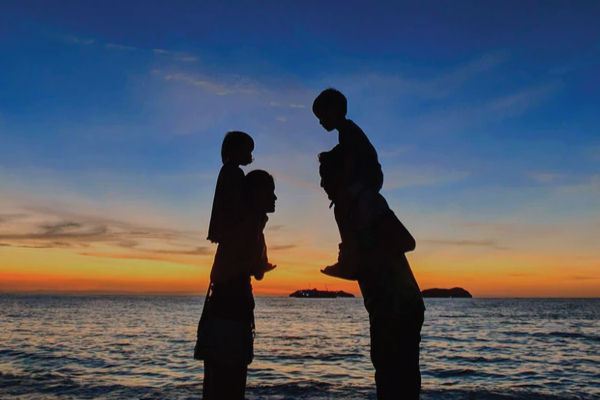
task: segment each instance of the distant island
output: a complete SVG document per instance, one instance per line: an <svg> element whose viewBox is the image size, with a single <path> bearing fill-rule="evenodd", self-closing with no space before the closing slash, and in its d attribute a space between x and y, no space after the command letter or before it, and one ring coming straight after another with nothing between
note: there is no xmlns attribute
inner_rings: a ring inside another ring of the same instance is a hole
<svg viewBox="0 0 600 400"><path fill-rule="evenodd" d="M443 289L435 288L423 290L421 293L423 298L472 298L473 296L466 290L462 288L457 287L450 289Z"/></svg>
<svg viewBox="0 0 600 400"><path fill-rule="evenodd" d="M304 298L333 298L342 297L351 298L355 297L353 294L342 291L332 291L312 289L304 289L302 290L298 290L289 295L289 297Z"/></svg>

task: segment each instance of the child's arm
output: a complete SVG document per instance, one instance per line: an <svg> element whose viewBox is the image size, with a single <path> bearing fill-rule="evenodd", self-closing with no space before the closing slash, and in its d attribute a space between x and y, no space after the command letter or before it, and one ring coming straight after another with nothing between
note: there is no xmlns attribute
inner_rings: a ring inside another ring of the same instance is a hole
<svg viewBox="0 0 600 400"><path fill-rule="evenodd" d="M259 245L262 249L260 256L257 263L253 266L252 273L256 280L262 280L266 272L270 272L276 268L276 265L271 264L268 262L267 249L266 244L264 238L264 234L261 233L260 236Z"/></svg>

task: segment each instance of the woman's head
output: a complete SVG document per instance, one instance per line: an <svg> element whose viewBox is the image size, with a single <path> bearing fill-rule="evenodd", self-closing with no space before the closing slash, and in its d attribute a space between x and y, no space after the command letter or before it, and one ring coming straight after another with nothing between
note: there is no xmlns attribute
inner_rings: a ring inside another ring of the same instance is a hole
<svg viewBox="0 0 600 400"><path fill-rule="evenodd" d="M246 175L242 183L242 194L245 205L250 209L252 209L262 213L273 213L275 210L275 202L277 198L275 194L275 186L273 177L267 172L263 170L253 170Z"/></svg>

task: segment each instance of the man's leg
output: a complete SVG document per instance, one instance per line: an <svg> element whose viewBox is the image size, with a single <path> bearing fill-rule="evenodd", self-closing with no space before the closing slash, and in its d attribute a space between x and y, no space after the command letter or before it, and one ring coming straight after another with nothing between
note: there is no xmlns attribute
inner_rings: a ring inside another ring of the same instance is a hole
<svg viewBox="0 0 600 400"><path fill-rule="evenodd" d="M420 395L421 381L419 357L420 332L423 322L423 313L412 315L399 315L376 319L371 326L371 357L376 371L375 378L377 389L377 396L379 400L418 400Z"/></svg>

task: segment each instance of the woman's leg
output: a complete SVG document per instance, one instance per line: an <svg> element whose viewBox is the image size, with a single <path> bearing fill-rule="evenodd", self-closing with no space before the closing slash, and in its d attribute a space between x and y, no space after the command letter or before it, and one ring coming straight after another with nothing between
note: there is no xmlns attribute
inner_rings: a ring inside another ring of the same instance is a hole
<svg viewBox="0 0 600 400"><path fill-rule="evenodd" d="M247 365L229 365L212 362L210 363L209 376L211 378L208 386L206 379L207 373L205 368L204 396L202 400L244 400L247 374ZM209 390L208 395L212 397L207 397L207 385Z"/></svg>
<svg viewBox="0 0 600 400"><path fill-rule="evenodd" d="M203 391L203 400L215 400L214 391L213 389L214 385L212 362L208 360L204 360L204 368Z"/></svg>

